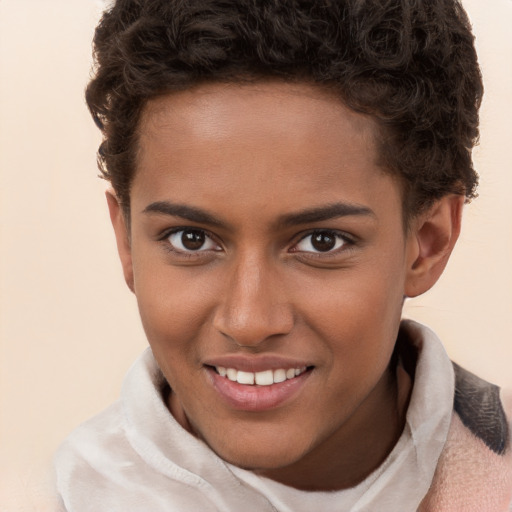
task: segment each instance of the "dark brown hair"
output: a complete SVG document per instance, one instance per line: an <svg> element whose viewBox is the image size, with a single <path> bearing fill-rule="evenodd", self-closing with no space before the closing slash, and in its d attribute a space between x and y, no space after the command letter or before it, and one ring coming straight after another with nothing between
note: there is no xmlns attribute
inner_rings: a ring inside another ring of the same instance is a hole
<svg viewBox="0 0 512 512"><path fill-rule="evenodd" d="M473 168L471 151L478 138L478 114L483 88L469 21L459 1L451 0L117 0L101 19L94 36L95 75L87 87L87 103L104 136L99 152L99 165L104 177L110 180L124 208L129 212L129 193L136 165L137 129L142 110L149 99L165 93L192 87L206 81L239 81L275 78L283 80L312 82L335 90L343 102L354 110L371 115L380 127L378 139L381 162L386 170L399 177L404 189L404 212L412 215L447 193L464 194L469 200L476 195L477 175Z"/></svg>

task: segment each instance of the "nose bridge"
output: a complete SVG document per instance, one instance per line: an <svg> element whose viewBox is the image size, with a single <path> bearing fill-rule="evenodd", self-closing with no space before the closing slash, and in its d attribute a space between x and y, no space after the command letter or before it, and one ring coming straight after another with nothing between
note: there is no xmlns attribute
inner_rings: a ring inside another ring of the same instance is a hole
<svg viewBox="0 0 512 512"><path fill-rule="evenodd" d="M241 346L254 346L272 336L285 334L291 330L293 323L293 314L276 267L278 263L262 255L248 253L240 255L233 264L214 322L217 329Z"/></svg>

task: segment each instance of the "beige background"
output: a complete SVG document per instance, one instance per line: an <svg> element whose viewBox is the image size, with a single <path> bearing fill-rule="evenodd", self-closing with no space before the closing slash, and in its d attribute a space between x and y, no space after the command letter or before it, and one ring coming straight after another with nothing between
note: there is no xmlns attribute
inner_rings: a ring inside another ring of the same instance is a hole
<svg viewBox="0 0 512 512"><path fill-rule="evenodd" d="M46 471L55 448L71 429L116 399L124 373L146 344L139 322L134 301L124 285L107 216L103 192L105 183L96 178L95 152L100 138L84 106L83 93L90 67L90 40L103 3L99 0L0 0L0 437L0 511L47 510L45 498L51 483ZM475 29L487 94L482 111L482 137L474 158L481 175L480 198L467 208L461 240L446 272L435 290L406 305L406 315L428 323L441 335L452 358L498 384L512 386L512 202L508 196L512 185L511 141L512 99L512 0L464 0Z"/></svg>

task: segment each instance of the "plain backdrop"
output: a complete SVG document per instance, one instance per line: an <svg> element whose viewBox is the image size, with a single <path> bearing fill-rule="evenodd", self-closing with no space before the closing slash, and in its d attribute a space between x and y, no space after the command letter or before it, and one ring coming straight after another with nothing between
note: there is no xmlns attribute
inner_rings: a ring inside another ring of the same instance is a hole
<svg viewBox="0 0 512 512"><path fill-rule="evenodd" d="M83 92L90 73L92 33L104 4L99 0L0 0L0 511L50 510L46 497L51 493L51 457L58 444L74 427L115 400L127 369L146 345L134 301L123 281L104 199L105 182L97 178L95 155L100 137L85 107ZM427 323L442 337L451 358L494 383L512 387L512 202L508 194L512 186L511 148L512 144L512 0L464 0L475 30L486 91L481 114L481 143L473 155L481 176L480 197L466 208L462 236L447 269L435 289L406 305L404 315Z"/></svg>

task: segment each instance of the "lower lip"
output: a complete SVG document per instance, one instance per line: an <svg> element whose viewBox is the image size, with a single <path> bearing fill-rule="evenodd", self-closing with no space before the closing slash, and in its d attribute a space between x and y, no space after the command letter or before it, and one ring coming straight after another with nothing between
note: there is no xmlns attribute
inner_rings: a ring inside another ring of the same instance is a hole
<svg viewBox="0 0 512 512"><path fill-rule="evenodd" d="M216 371L211 368L207 368L213 383L215 389L228 404L235 409L247 411L264 411L273 409L284 404L297 394L305 384L311 373L310 369L296 377L285 381L267 386L249 385L239 384L219 375Z"/></svg>

